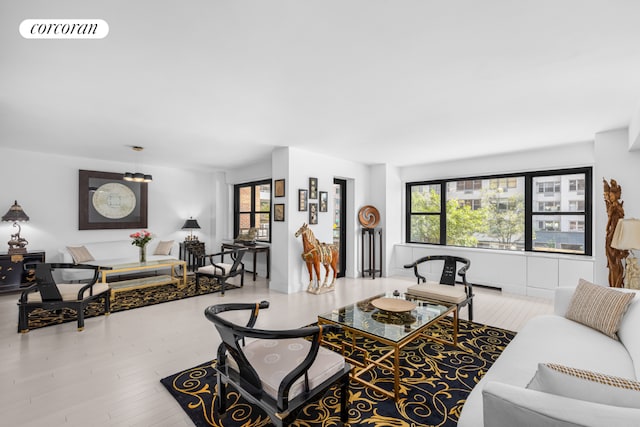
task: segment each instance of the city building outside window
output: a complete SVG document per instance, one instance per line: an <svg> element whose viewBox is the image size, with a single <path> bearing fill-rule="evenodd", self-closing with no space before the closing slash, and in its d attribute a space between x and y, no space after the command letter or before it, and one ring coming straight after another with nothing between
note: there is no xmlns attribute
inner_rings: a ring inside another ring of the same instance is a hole
<svg viewBox="0 0 640 427"><path fill-rule="evenodd" d="M511 175L406 183L407 242L520 251L539 251L591 255L591 167L555 171L537 171Z"/></svg>

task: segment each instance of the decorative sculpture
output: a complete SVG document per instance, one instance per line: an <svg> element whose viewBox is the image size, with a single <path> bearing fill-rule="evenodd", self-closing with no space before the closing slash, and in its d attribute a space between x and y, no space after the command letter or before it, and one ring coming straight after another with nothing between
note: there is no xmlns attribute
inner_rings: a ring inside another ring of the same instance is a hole
<svg viewBox="0 0 640 427"><path fill-rule="evenodd" d="M378 223L379 223L380 219L380 215L378 210L374 206L370 205L365 205L359 210L358 217L360 224L365 228L375 228Z"/></svg>
<svg viewBox="0 0 640 427"><path fill-rule="evenodd" d="M626 258L630 253L626 250L621 250L613 248L611 244L618 221L624 217L623 201L620 201L622 189L617 183L615 179L611 179L610 184L603 178L604 196L608 217L606 228L606 240L605 247L609 272L608 278L610 287L615 287L619 288L623 287L624 271L622 260Z"/></svg>
<svg viewBox="0 0 640 427"><path fill-rule="evenodd" d="M339 255L338 249L336 245L319 242L307 224L305 223L295 232L295 237L302 236L303 246L303 252L301 256L307 267L309 274L309 283L307 291L311 293L318 294L333 291L338 271L337 267ZM320 264L323 264L326 272L324 282L320 285L321 278L320 273ZM333 270L333 278L329 284L330 266ZM313 278L313 272L315 269L316 279L315 284Z"/></svg>

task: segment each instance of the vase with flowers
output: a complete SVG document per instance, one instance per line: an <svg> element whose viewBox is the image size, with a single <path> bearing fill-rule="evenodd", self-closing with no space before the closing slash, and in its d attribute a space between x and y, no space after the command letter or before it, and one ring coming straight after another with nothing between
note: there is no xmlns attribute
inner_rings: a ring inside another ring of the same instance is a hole
<svg viewBox="0 0 640 427"><path fill-rule="evenodd" d="M146 262L146 245L151 241L153 237L151 233L146 230L140 231L129 235L133 239L131 244L139 247L139 259L141 263Z"/></svg>

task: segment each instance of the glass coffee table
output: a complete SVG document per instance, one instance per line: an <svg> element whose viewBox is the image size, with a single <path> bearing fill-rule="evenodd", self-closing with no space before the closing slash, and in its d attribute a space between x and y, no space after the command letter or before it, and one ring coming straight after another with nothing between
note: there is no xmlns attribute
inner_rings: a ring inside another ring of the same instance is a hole
<svg viewBox="0 0 640 427"><path fill-rule="evenodd" d="M336 344L323 339L323 344L340 352L354 367L351 374L352 379L376 391L397 401L399 397L400 385L400 356L402 349L415 340L422 337L438 342L454 346L458 345L458 311L456 305L429 301L400 293L390 293L380 294L354 304L339 308L318 316L318 324L333 324L340 325L348 338ZM384 389L363 378L366 373L376 368L389 371L394 375L393 392ZM450 315L452 316L451 341L427 334L427 330ZM382 345L383 350L375 355L357 344L358 338L371 339Z"/></svg>
<svg viewBox="0 0 640 427"><path fill-rule="evenodd" d="M116 293L130 290L164 285L169 284L175 284L180 290L187 286L186 261L174 259L167 259L163 260L159 260L112 265L101 265L101 282L108 284L111 289L111 300L114 301ZM108 276L116 274L145 272L146 271L153 271L150 275L134 279L114 281L108 281ZM169 269L169 274L158 274L158 270L164 269ZM180 267L181 274L177 272L177 267Z"/></svg>

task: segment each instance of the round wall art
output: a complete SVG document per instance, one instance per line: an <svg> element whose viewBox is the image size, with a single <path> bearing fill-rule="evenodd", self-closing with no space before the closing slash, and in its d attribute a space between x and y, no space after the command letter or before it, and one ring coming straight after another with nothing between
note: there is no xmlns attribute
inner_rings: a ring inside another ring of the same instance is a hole
<svg viewBox="0 0 640 427"><path fill-rule="evenodd" d="M124 218L131 214L135 208L136 204L136 197L133 191L128 187L119 183L106 183L97 188L92 198L92 204L97 212L106 218L113 219L119 219Z"/></svg>

